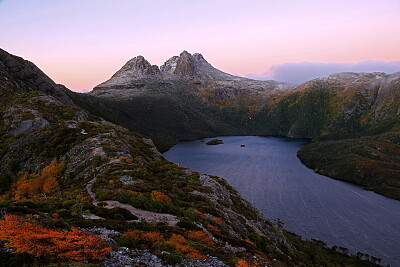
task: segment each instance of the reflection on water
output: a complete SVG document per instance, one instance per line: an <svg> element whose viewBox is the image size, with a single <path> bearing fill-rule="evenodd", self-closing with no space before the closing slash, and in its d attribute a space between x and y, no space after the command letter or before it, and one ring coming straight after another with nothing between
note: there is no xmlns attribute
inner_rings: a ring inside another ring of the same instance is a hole
<svg viewBox="0 0 400 267"><path fill-rule="evenodd" d="M240 136L232 137L217 137L225 142L221 145L211 146L199 141L181 142L164 154L164 158L199 172L220 176L224 178L241 193L243 197L249 201L270 219L280 218L285 228L307 239L312 238L322 240L330 246L336 245L349 248L352 253L360 251L380 258L394 266L400 266L400 201L392 200L354 185L329 178L315 173L300 162L296 155L297 151L306 143L302 140L274 137Z"/></svg>

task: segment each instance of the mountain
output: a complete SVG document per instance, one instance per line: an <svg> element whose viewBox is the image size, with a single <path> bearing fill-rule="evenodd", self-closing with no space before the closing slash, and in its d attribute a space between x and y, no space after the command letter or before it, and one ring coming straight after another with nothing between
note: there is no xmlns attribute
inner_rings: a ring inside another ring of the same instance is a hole
<svg viewBox="0 0 400 267"><path fill-rule="evenodd" d="M194 81L216 80L237 81L245 81L247 79L231 75L223 72L215 68L209 63L204 58L202 55L197 53L192 55L186 51L183 51L179 56L175 56L166 61L160 68L156 65L152 65L142 56L138 56L130 60L117 72L107 81L95 87L95 89L106 88L120 86L129 86L131 82L143 79L164 80L162 81L173 80L182 80L184 79Z"/></svg>
<svg viewBox="0 0 400 267"><path fill-rule="evenodd" d="M283 90L289 89L294 86L285 83L281 83L273 81L258 81L232 75L228 74L217 69L207 62L201 54L197 53L193 55L184 50L179 56L174 56L167 60L160 68L156 65L152 65L142 56L137 56L130 60L106 82L102 83L94 88L93 95L105 89L129 88L136 85L135 81L146 80L158 81L159 82L187 81L190 83L217 82L228 82L233 85L237 85L239 89L243 89L247 87L255 87L259 90L263 89L268 90L274 89Z"/></svg>
<svg viewBox="0 0 400 267"><path fill-rule="evenodd" d="M249 134L254 112L279 95L294 86L274 81L258 81L231 75L218 70L205 60L201 54L191 54L185 51L178 56L175 56L166 61L160 68L151 64L141 56L137 56L129 61L107 81L95 87L89 95L109 107L117 120L126 126L141 132L151 137L159 149L164 150L179 140L219 135L240 135Z"/></svg>
<svg viewBox="0 0 400 267"><path fill-rule="evenodd" d="M19 57L14 56L1 49L0 50L0 96L5 97L14 93L20 92L39 91L50 95L56 98L63 103L73 105L73 103L66 94L64 87L56 84L38 68L32 63Z"/></svg>
<svg viewBox="0 0 400 267"><path fill-rule="evenodd" d="M167 161L161 155L150 140L141 134L106 120L98 115L110 112L109 117L113 117L110 107L91 96L73 93L66 88L56 84L33 64L0 49L0 178L0 253L3 266L54 266L55 264L89 266L165 265L178 263L187 266L227 266L257 264L268 266L305 266L337 263L367 266L377 266L370 262L326 248L319 242L308 242L286 232L258 212L221 178L197 173Z"/></svg>

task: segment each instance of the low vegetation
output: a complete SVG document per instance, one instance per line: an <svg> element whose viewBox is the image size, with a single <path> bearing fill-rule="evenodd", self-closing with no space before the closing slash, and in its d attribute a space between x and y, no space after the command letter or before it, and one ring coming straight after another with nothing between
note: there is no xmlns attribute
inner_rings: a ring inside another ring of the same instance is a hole
<svg viewBox="0 0 400 267"><path fill-rule="evenodd" d="M208 145L216 145L223 144L223 141L219 139L213 139L205 143Z"/></svg>

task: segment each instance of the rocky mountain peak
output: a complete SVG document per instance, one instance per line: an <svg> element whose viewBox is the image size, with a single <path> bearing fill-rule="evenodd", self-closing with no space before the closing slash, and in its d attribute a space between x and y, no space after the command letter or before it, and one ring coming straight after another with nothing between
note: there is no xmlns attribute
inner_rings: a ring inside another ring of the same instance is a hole
<svg viewBox="0 0 400 267"><path fill-rule="evenodd" d="M140 55L130 60L117 72L108 80L97 87L120 86L127 85L136 80L145 79L162 79L162 74L158 66L150 64L143 56Z"/></svg>
<svg viewBox="0 0 400 267"><path fill-rule="evenodd" d="M175 56L166 61L160 68L163 73L168 76L177 79L183 79L206 80L243 80L244 78L237 77L223 72L215 68L209 63L207 62L201 54L197 53L193 54L193 55L185 50L179 56Z"/></svg>
<svg viewBox="0 0 400 267"><path fill-rule="evenodd" d="M173 74L184 77L191 77L196 75L196 71L198 68L196 60L195 60L191 54L186 51L183 51L180 55L180 56L177 62L176 67Z"/></svg>
<svg viewBox="0 0 400 267"><path fill-rule="evenodd" d="M133 80L150 79L154 81L177 80L212 81L251 81L251 80L244 78L231 75L221 71L212 66L200 53L192 54L185 50L178 56L174 56L167 60L164 64L159 67L155 65L151 65L143 56L137 56L129 61L116 73L107 81L97 86L96 89L103 88L131 86Z"/></svg>
<svg viewBox="0 0 400 267"><path fill-rule="evenodd" d="M202 55L203 54L198 53L195 53L194 55L193 53L193 57L198 61L206 61L207 62Z"/></svg>
<svg viewBox="0 0 400 267"><path fill-rule="evenodd" d="M146 76L161 76L161 73L157 65L152 65L142 56L140 55L136 57L127 62L120 71L116 73L116 74L124 72L129 72L132 76L132 78L146 78Z"/></svg>

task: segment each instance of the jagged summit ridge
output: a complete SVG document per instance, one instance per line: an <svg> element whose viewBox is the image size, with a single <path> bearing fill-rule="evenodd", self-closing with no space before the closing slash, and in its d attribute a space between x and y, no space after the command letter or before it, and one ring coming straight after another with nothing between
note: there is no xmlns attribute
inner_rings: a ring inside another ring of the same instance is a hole
<svg viewBox="0 0 400 267"><path fill-rule="evenodd" d="M115 84L123 84L131 80L137 80L145 78L162 78L162 74L159 68L155 65L151 65L144 57L139 55L139 56L135 57L127 62L119 71L114 74L108 82Z"/></svg>
<svg viewBox="0 0 400 267"><path fill-rule="evenodd" d="M184 79L199 80L218 80L239 81L248 80L248 79L228 74L217 69L207 62L201 54L197 53L193 54L193 55L186 51L184 51L178 56L174 56L167 60L160 68L156 65L152 65L142 56L137 56L130 60L117 72L107 81L99 85L98 87L118 86L123 85L129 85L132 81L144 79L165 80L180 80Z"/></svg>
<svg viewBox="0 0 400 267"><path fill-rule="evenodd" d="M179 56L175 56L166 61L160 68L163 73L168 74L176 78L186 78L198 80L245 80L245 78L234 76L221 71L215 68L209 63L208 63L200 53L191 54L184 50Z"/></svg>

